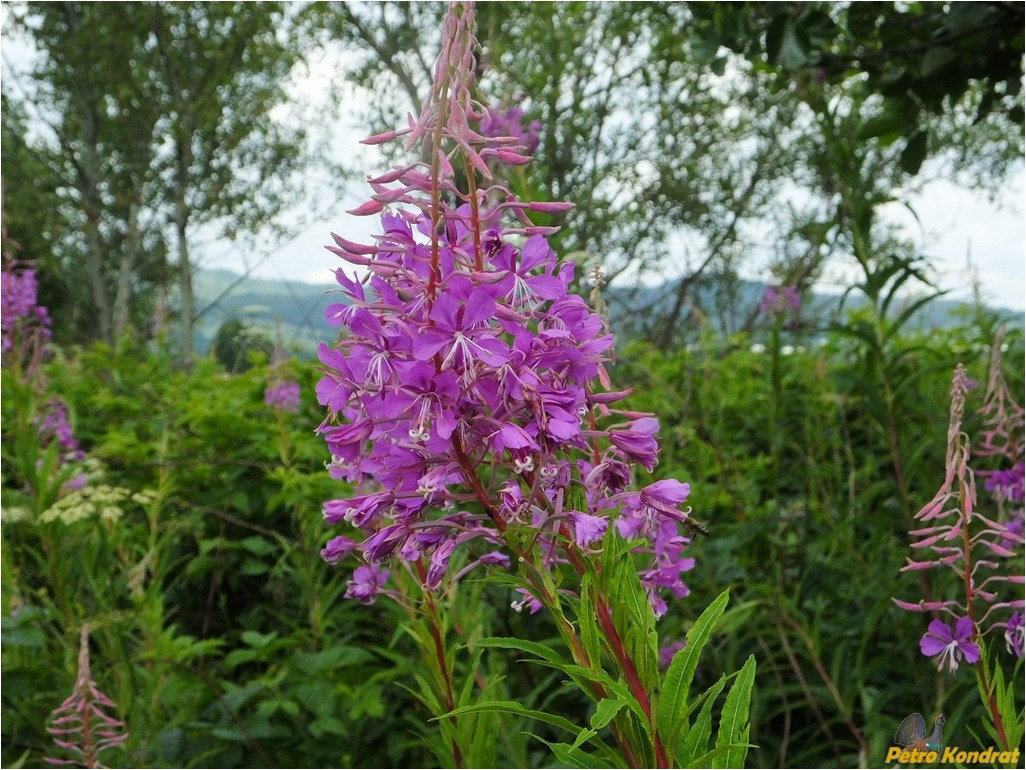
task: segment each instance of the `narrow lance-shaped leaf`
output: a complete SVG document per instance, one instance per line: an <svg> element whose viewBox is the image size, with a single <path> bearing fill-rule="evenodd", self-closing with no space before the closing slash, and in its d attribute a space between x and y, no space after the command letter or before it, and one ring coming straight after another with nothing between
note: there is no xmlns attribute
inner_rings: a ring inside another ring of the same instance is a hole
<svg viewBox="0 0 1026 770"><path fill-rule="evenodd" d="M674 656L664 678L661 689L658 707L658 731L666 747L674 746L681 731L687 727L686 709L690 688L701 653L711 634L717 619L724 613L730 593L726 590L704 611L687 634L687 645Z"/></svg>

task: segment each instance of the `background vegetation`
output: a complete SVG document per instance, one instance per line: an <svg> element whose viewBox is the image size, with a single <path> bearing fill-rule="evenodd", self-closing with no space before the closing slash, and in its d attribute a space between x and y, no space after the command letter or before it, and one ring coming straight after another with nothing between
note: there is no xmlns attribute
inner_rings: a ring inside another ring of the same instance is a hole
<svg viewBox="0 0 1026 770"><path fill-rule="evenodd" d="M676 641L725 587L733 598L703 660L704 687L757 655L749 764L784 767L878 765L904 715L947 713L946 743L974 746L983 716L970 672L939 673L918 648L926 622L892 605L922 596L918 577L903 573L911 518L943 481L950 373L958 361L982 384L997 320L979 301L949 330L914 330L911 313L934 300L930 259L880 217L882 207L941 174L993 192L1022 164L1023 9L1013 4L525 4L484 4L478 9L483 91L496 106L518 106L541 125L536 163L513 181L526 198L573 200L556 249L620 282L600 295L620 336L613 382L637 388L630 404L660 416L663 455L654 475L691 481L691 505L712 534L695 542L691 591L660 623L664 643ZM110 766L433 766L440 732L416 694L419 662L400 628L410 620L386 602L369 607L341 599L350 567L324 564L321 504L345 493L324 471L315 365L228 319L202 359L190 350L206 309L192 303L196 245L214 237L251 243L294 224L288 209L310 192L304 170L325 162L289 85L319 55L345 50L340 72L363 99L337 103L339 114L361 109L367 134L392 126L426 94L442 4L67 4L10 5L8 24L36 47L31 78L4 79L2 113L6 257L34 263L53 322L54 343L44 370L29 373L5 359L3 387L2 764L35 767L56 750L46 720L74 686L81 625L92 628L93 677L115 702L130 738L103 756ZM444 601L463 633L549 639L554 629L508 608L512 597L498 585L473 584ZM69 480L37 418L54 395L64 399L95 490L73 517L47 515ZM585 704L507 651L492 650L472 664L501 678L501 690L581 723ZM542 766L551 755L523 731L538 728L504 716L492 757L497 766ZM761 308L740 277L753 254L770 255L772 280L807 300L798 310ZM807 302L816 280L839 262L856 271L844 301L822 309ZM1023 336L1017 327L1007 334L1004 367L1014 393L1023 393ZM265 388L285 378L301 383L301 407L295 414L266 404ZM631 278L670 275L671 243L688 244L674 277L633 293Z"/></svg>

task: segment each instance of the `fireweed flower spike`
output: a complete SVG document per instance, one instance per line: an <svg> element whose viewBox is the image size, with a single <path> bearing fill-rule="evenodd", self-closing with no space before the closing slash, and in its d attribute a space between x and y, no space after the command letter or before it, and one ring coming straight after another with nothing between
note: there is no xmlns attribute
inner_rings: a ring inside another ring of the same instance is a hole
<svg viewBox="0 0 1026 770"><path fill-rule="evenodd" d="M5 259L4 267L0 276L0 326L2 330L2 357L5 366L18 365L27 377L33 377L48 352L51 337L51 322L47 309L37 302L38 282L35 270L13 259Z"/></svg>
<svg viewBox="0 0 1026 770"><path fill-rule="evenodd" d="M264 396L266 404L280 411L293 414L298 412L300 407L300 384L292 380L282 380L274 384L270 385L265 389Z"/></svg>
<svg viewBox="0 0 1026 770"><path fill-rule="evenodd" d="M1021 533L978 510L975 475L970 465L972 455L968 436L961 430L966 396L972 384L960 363L955 369L952 384L945 481L933 499L916 514L915 519L925 525L910 532L912 549L923 556L909 559L902 571L920 571L938 568L952 570L964 588L964 596L958 599L922 600L916 603L894 600L900 608L914 612L944 613L955 619L954 630L939 618L932 621L920 645L923 655L938 656L938 666L953 673L962 659L972 664L980 658L979 643L983 635L993 631L1007 636L1023 609L1022 586L1024 582L1022 560L1023 538ZM1013 630L1010 646L1020 655L1021 645L1015 646Z"/></svg>
<svg viewBox="0 0 1026 770"><path fill-rule="evenodd" d="M124 724L110 713L115 707L111 699L100 690L92 678L89 651L89 624L82 625L77 679L71 695L51 714L47 729L53 737L56 745L70 753L75 759L65 760L47 757L46 761L55 765L75 765L91 768L104 767L99 762L99 754L123 743L129 737L124 728Z"/></svg>
<svg viewBox="0 0 1026 770"><path fill-rule="evenodd" d="M386 561L397 563L432 589L440 586L454 554L462 549L482 553L509 546L504 536L509 526L532 526L541 568L565 564L600 550L610 523L649 561L639 574L657 614L666 610L666 596L682 597L689 592L681 576L695 564L685 553L688 485L666 479L630 493L634 463L651 471L657 461L657 421L649 415L618 412L613 406L627 393L609 393L604 365L613 340L585 300L569 291L575 266L559 260L529 212L568 210L568 203L525 204L491 178L495 160L519 163L534 143L531 131L499 129L513 118L490 112L474 98L473 5L455 2L446 19L431 97L408 129L374 137L375 144L405 136L408 149L420 145L422 160L373 179L371 200L352 213L380 216L380 233L373 244L358 244L337 236L329 250L363 271L358 278L339 270L336 277L346 300L327 309L327 322L342 329L337 344L319 349L324 374L315 391L329 413L319 429L330 449L332 476L357 483L357 497L325 503L326 520L355 527L328 543L322 554L331 562L355 552L365 562L354 574L347 595L367 604L386 591ZM479 564L509 563L502 557L471 556ZM541 596L526 596L514 605L537 607ZM458 185L456 168L467 181L463 190Z"/></svg>

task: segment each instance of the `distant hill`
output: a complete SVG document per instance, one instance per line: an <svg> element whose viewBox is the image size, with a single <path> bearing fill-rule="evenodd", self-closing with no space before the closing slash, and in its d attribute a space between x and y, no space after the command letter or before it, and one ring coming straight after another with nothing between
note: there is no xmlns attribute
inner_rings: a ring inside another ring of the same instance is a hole
<svg viewBox="0 0 1026 770"><path fill-rule="evenodd" d="M193 289L197 312L205 311L195 326L195 346L200 353L206 351L223 322L236 318L251 329L266 334L273 342L279 333L284 349L313 355L319 343L334 339L334 330L325 323L324 314L326 306L339 302L341 295L334 292L331 284L318 285L297 281L270 280L259 278L246 278L227 270L200 270L194 274Z"/></svg>
<svg viewBox="0 0 1026 770"><path fill-rule="evenodd" d="M607 289L610 312L610 324L615 331L632 335L641 332L641 319L657 317L670 311L677 281L656 285ZM741 280L736 294L729 303L718 297L714 288L698 283L689 288L691 301L703 308L717 310L705 313L705 318L719 334L742 328L752 309L758 306L766 292L767 283ZM966 315L971 309L968 302L941 297L925 304L912 315L906 328L911 331L926 331L951 328L965 323ZM811 297L803 297L802 318L820 324L838 316L841 299L839 294L814 293ZM1012 328L1023 328L1024 312L1001 308L988 308ZM844 301L843 318L850 312L866 307L868 302L860 293L852 292ZM898 313L915 302L919 296L897 297L892 312Z"/></svg>
<svg viewBox="0 0 1026 770"><path fill-rule="evenodd" d="M300 355L314 356L318 343L333 340L336 331L325 323L324 313L327 306L342 300L334 285L256 278L243 278L229 270L198 270L194 277L195 304L198 311L206 310L196 325L196 350L205 353L221 324L234 318L253 330L265 334L273 341L280 332L283 347ZM674 287L671 283L659 286L609 290L610 322L616 332L630 334L637 331L641 308L648 314L654 309L668 309ZM942 299L930 303L913 317L912 328L923 330L949 328L964 322L965 302ZM738 308L733 317L727 312L729 326L736 328L763 296L767 285L759 282L743 281L733 304ZM837 307L839 297L820 294L813 296L803 314L827 318ZM1025 322L1023 312L1005 309L992 309L1012 326L1021 328ZM696 297L705 307L715 306L715 298L710 289L695 287ZM860 307L859 298L854 295L845 303L848 310Z"/></svg>

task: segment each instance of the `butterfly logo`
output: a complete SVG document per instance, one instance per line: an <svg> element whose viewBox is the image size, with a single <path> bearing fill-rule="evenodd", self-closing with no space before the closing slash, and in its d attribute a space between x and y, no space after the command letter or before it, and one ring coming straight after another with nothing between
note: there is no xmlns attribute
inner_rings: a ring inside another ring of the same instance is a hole
<svg viewBox="0 0 1026 770"><path fill-rule="evenodd" d="M947 718L942 714L938 715L932 735L926 736L926 722L920 713L913 713L905 718L901 723L894 737L895 743L911 750L926 751L939 751L942 746L942 731Z"/></svg>

